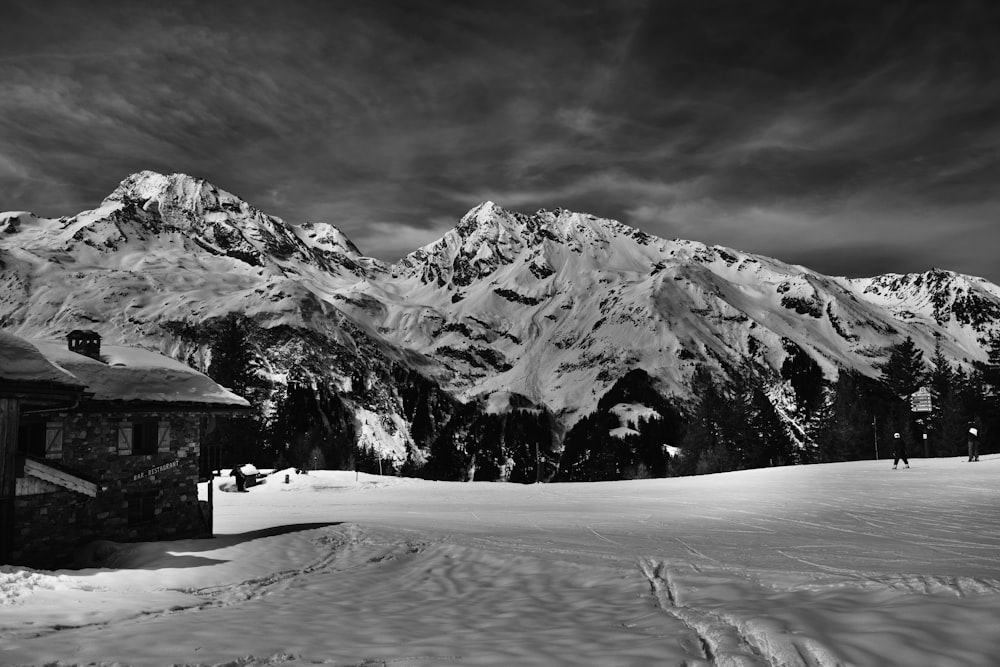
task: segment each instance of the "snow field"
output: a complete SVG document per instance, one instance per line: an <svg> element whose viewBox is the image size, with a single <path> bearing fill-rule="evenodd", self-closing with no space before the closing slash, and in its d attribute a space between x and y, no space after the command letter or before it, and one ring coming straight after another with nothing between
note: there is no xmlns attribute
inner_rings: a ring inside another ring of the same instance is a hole
<svg viewBox="0 0 1000 667"><path fill-rule="evenodd" d="M332 471L279 471L245 494L230 493L232 478L216 478L216 537L208 540L94 546L88 555L95 567L79 571L37 572L9 566L0 567L0 664L259 665L629 665L774 666L895 665L935 667L993 665L1000 652L1000 515L1000 454L971 465L956 459L911 460L912 469L892 471L888 460L757 470L691 478L531 486L432 482Z"/></svg>

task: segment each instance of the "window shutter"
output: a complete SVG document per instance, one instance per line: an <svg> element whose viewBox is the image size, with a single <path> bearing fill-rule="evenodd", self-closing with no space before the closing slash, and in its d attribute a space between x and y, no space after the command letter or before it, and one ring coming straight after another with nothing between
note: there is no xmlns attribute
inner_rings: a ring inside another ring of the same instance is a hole
<svg viewBox="0 0 1000 667"><path fill-rule="evenodd" d="M170 421L160 421L158 424L157 449L158 452L170 452Z"/></svg>
<svg viewBox="0 0 1000 667"><path fill-rule="evenodd" d="M132 424L129 422L120 422L118 426L118 455L130 455L132 452L132 443L133 439Z"/></svg>
<svg viewBox="0 0 1000 667"><path fill-rule="evenodd" d="M45 457L49 459L58 459L62 457L63 437L63 422L49 422L46 424L45 445Z"/></svg>

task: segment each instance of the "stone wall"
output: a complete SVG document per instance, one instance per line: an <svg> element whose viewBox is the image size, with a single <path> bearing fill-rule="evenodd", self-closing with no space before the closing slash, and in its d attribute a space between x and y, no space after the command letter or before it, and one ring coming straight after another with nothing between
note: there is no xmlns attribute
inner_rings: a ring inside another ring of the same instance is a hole
<svg viewBox="0 0 1000 667"><path fill-rule="evenodd" d="M94 527L90 525L95 514L95 499L67 490L60 490L54 492L16 497L15 506L16 522L14 540L15 545L10 561L16 564L30 565L35 568L52 569L71 566L74 562L77 548L89 541L94 532Z"/></svg>
<svg viewBox="0 0 1000 667"><path fill-rule="evenodd" d="M97 484L99 488L95 498L67 491L18 496L15 506L15 548L10 562L52 568L53 560L47 554L59 554L58 565L71 564L68 554L92 540L147 541L210 535L207 512L199 508L197 489L199 454L200 415L195 413L140 412L74 412L43 415L47 427L46 462ZM155 453L135 454L123 432L128 432L132 423L140 420L156 422L158 435Z"/></svg>

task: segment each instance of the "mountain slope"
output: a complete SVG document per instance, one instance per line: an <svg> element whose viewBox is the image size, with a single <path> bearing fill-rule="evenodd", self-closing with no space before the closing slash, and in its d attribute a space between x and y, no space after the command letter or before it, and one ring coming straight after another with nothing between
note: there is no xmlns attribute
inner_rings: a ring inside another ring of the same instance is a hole
<svg viewBox="0 0 1000 667"><path fill-rule="evenodd" d="M557 463L561 434L590 412L634 369L664 398L681 410L690 397L693 369L706 365L720 376L751 363L780 406L790 393L781 369L790 358L811 360L829 379L845 368L873 377L887 347L910 335L928 357L939 340L945 355L960 362L985 359L983 344L1000 319L1000 288L984 280L946 271L856 279L828 276L762 256L695 242L656 238L612 220L561 210L521 214L487 202L471 210L445 236L390 265L362 255L343 233L324 222L291 225L202 180L183 175L142 172L129 177L95 209L59 219L42 219L25 212L0 214L0 326L24 336L56 337L76 328L95 328L110 342L145 345L207 368L212 326L231 313L244 314L252 324L255 355L273 391L264 408L277 406L279 389L305 387L337 413L315 416L328 425L327 439L346 428L342 456L356 444L398 464L423 461L433 447L474 447L476 429L522 432L508 419L536 420L554 433L548 448ZM537 453L522 453L522 476L539 475ZM610 406L620 414L648 414L649 409ZM513 456L504 435L496 457ZM446 430L453 443L433 445ZM460 464L476 469L475 455ZM615 433L632 431L624 422Z"/></svg>
<svg viewBox="0 0 1000 667"><path fill-rule="evenodd" d="M305 225L297 229L198 179L179 174L168 176L145 172L128 177L97 209L58 219L42 219L23 212L0 215L0 325L27 337L56 338L75 328L96 329L108 343L143 345L207 369L214 327L230 313L244 313L253 325L252 346L266 381L276 388L285 386L294 369L297 382L327 389L344 397L351 427L350 438L395 460L404 461L413 447L393 374L400 357L407 358L407 367L429 365L417 355L389 348L344 317L330 301L322 297L340 284L353 284L371 272L381 272L381 262L363 257L339 231L328 225ZM273 393L263 407L270 410L278 399ZM340 456L352 456L353 446Z"/></svg>
<svg viewBox="0 0 1000 667"><path fill-rule="evenodd" d="M957 360L982 360L985 336L996 327L1000 289L984 280L936 270L925 274L858 279L834 278L769 258L693 242L655 238L616 222L562 210L528 215L508 212L489 202L472 210L444 238L412 253L391 268L392 286L366 289L384 305L378 312L353 312L373 323L391 343L436 357L455 371L453 386L467 396L506 390L519 392L567 416L589 412L603 393L631 368L642 368L664 383L666 392L685 397L692 368L704 362L723 370L751 359L777 373L788 356L801 348L830 376L845 367L873 376L886 347L910 335L929 356L939 336L946 355Z"/></svg>

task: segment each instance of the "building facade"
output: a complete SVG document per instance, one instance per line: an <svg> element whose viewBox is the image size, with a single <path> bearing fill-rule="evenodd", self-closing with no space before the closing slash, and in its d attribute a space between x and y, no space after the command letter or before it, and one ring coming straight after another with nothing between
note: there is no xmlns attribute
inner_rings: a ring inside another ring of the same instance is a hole
<svg viewBox="0 0 1000 667"><path fill-rule="evenodd" d="M212 530L210 501L198 497L200 441L203 421L207 416L249 412L248 403L194 370L164 356L133 348L117 347L93 350L91 334L86 347L74 342L74 331L68 345L46 341L22 341L35 348L48 363L69 375L77 387L77 395L61 405L37 407L38 401L22 400L16 423L15 483L12 518L7 522L8 544L4 562L47 568L70 566L79 548L95 540L122 542L173 539L211 535ZM0 369L0 394L6 383Z"/></svg>

